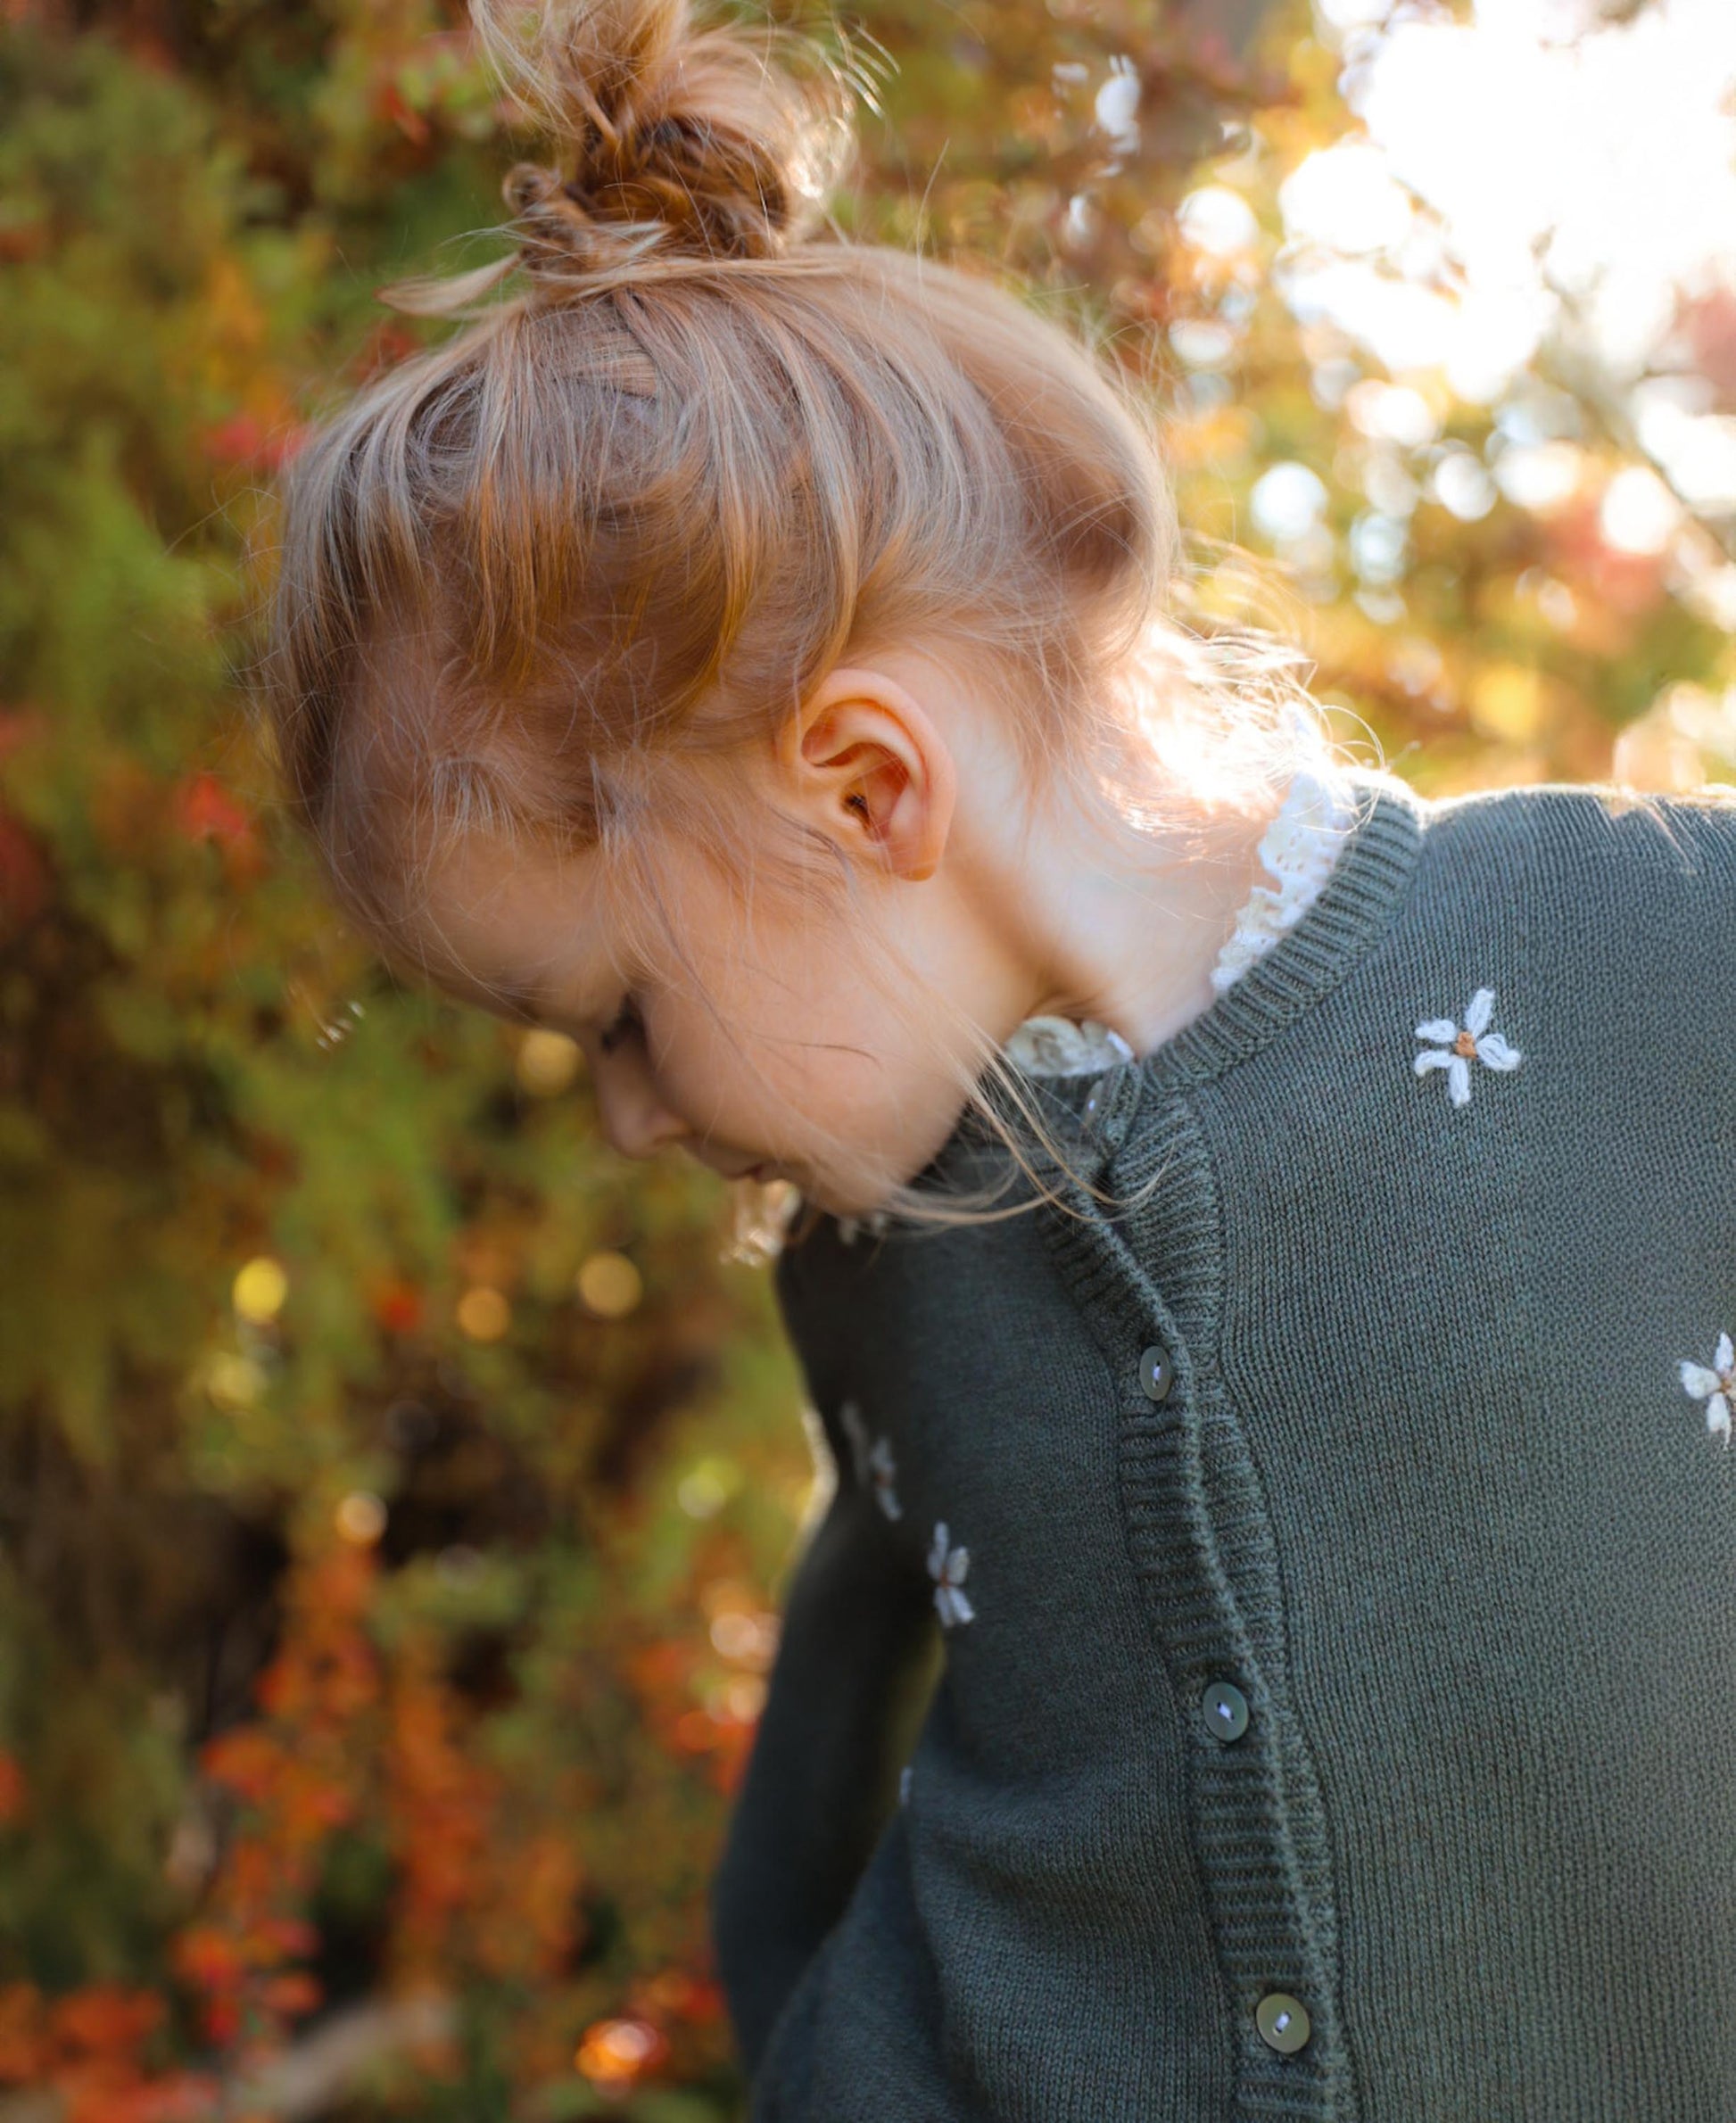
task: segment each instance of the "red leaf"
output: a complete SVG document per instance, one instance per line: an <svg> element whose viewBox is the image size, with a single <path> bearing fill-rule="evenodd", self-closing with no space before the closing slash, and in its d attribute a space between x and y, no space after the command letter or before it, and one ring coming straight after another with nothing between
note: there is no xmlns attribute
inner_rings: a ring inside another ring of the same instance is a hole
<svg viewBox="0 0 1736 2123"><path fill-rule="evenodd" d="M243 410L205 429L201 439L205 454L215 464L267 472L275 471L296 453L308 438L308 426L292 423L268 430L255 416Z"/></svg>
<svg viewBox="0 0 1736 2123"><path fill-rule="evenodd" d="M379 1287L373 1299L374 1318L384 1331L393 1334L410 1334L420 1326L423 1316L423 1302L420 1292L402 1279L394 1279Z"/></svg>
<svg viewBox="0 0 1736 2123"><path fill-rule="evenodd" d="M130 1991L115 1985L97 1985L68 1994L52 2005L50 2018L55 2036L65 2048L93 2053L130 2055L153 2033L164 2016L164 2000L151 1993Z"/></svg>
<svg viewBox="0 0 1736 2123"><path fill-rule="evenodd" d="M360 383L394 367L417 351L421 343L396 318L389 318L377 321L348 366L351 376Z"/></svg>
<svg viewBox="0 0 1736 2123"><path fill-rule="evenodd" d="M48 2051L43 2002L35 1986L27 1982L0 1986L0 2084L29 2084L38 2079L46 2068Z"/></svg>
<svg viewBox="0 0 1736 2123"><path fill-rule="evenodd" d="M177 1972L188 1985L216 1996L237 1989L245 1975L245 1962L237 1941L227 1932L211 1926L195 1926L186 1930L174 1941L173 1960Z"/></svg>
<svg viewBox="0 0 1736 2123"><path fill-rule="evenodd" d="M48 865L36 840L18 823L0 811L0 915L5 926L22 930L37 919L48 902L51 876Z"/></svg>
<svg viewBox="0 0 1736 2123"><path fill-rule="evenodd" d="M225 845L252 849L258 842L253 815L227 790L214 774L202 770L186 778L178 788L175 798L175 821L178 830L188 838L214 838Z"/></svg>
<svg viewBox="0 0 1736 2123"><path fill-rule="evenodd" d="M396 127L413 144L418 146L426 145L431 136L431 128L426 117L408 103L398 83L389 79L382 87L376 100L376 111L379 117Z"/></svg>
<svg viewBox="0 0 1736 2123"><path fill-rule="evenodd" d="M28 1786L21 1769L13 1757L0 1753L0 1827L8 1826L19 1820L25 1812L29 1796Z"/></svg>

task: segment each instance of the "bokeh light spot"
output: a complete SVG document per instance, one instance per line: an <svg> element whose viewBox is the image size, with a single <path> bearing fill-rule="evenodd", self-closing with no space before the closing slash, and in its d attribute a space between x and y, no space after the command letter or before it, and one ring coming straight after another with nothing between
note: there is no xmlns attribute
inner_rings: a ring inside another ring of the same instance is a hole
<svg viewBox="0 0 1736 2123"><path fill-rule="evenodd" d="M1188 194L1180 203L1176 219L1182 235L1193 246L1213 255L1228 256L1251 249L1259 238L1259 226L1252 211L1238 194L1223 186L1206 186Z"/></svg>
<svg viewBox="0 0 1736 2123"><path fill-rule="evenodd" d="M1378 586L1398 582L1405 572L1409 548L1405 522L1371 510L1358 516L1349 533L1350 550L1358 575L1363 582Z"/></svg>
<svg viewBox="0 0 1736 2123"><path fill-rule="evenodd" d="M1506 662L1487 665L1476 674L1469 690L1469 709L1474 724L1485 734L1508 741L1523 742L1534 738L1542 723L1546 695L1541 673L1531 666Z"/></svg>
<svg viewBox="0 0 1736 2123"><path fill-rule="evenodd" d="M667 2048L666 2038L655 2028L644 2020L624 2018L606 2020L592 2024L586 2031L575 2056L575 2069L601 2091L627 2092L635 2080L653 2066Z"/></svg>
<svg viewBox="0 0 1736 2123"><path fill-rule="evenodd" d="M779 1617L773 1613L730 1608L717 1614L710 1623L710 1637L714 1647L723 1657L761 1673L770 1666L776 1650L780 1633Z"/></svg>
<svg viewBox="0 0 1736 2123"><path fill-rule="evenodd" d="M1657 475L1642 466L1630 466L1617 472L1605 488L1600 508L1600 533L1605 542L1615 550L1637 555L1658 554L1666 549L1681 524L1684 513L1678 500Z"/></svg>
<svg viewBox="0 0 1736 2123"><path fill-rule="evenodd" d="M1457 519L1467 522L1479 520L1492 510L1499 497L1498 487L1476 453L1465 448L1446 449L1433 468L1429 483L1434 498Z"/></svg>
<svg viewBox="0 0 1736 2123"><path fill-rule="evenodd" d="M236 1312L253 1324L263 1325L275 1318L285 1301L288 1286L286 1273L278 1260L266 1255L249 1260L236 1274L231 1296Z"/></svg>
<svg viewBox="0 0 1736 2123"><path fill-rule="evenodd" d="M1585 461L1583 451L1566 441L1553 441L1510 447L1502 451L1494 463L1493 476L1501 492L1516 504L1535 513L1544 513L1562 506L1577 493L1583 475Z"/></svg>
<svg viewBox="0 0 1736 2123"><path fill-rule="evenodd" d="M1411 386L1385 384L1376 378L1366 378L1353 386L1345 395L1344 409L1359 431L1372 438L1390 440L1412 450L1435 440L1440 424L1434 410L1421 393Z"/></svg>
<svg viewBox="0 0 1736 2123"><path fill-rule="evenodd" d="M742 1476L737 1463L715 1453L701 1458L683 1475L677 1487L677 1500L682 1509L694 1518L705 1518L715 1515L741 1486Z"/></svg>
<svg viewBox="0 0 1736 2123"><path fill-rule="evenodd" d="M1191 368L1210 368L1229 362L1236 350L1236 336L1228 326L1213 318L1182 318L1170 326L1170 343L1180 359Z"/></svg>
<svg viewBox="0 0 1736 2123"><path fill-rule="evenodd" d="M519 1085L533 1096L552 1096L567 1088L578 1074L583 1055L576 1041L557 1031L539 1028L527 1031L519 1041L515 1069Z"/></svg>
<svg viewBox="0 0 1736 2123"><path fill-rule="evenodd" d="M600 1251L589 1257L581 1266L575 1276L575 1285L581 1300L593 1315L610 1319L624 1317L633 1310L642 1297L642 1277L633 1262L620 1252Z"/></svg>
<svg viewBox="0 0 1736 2123"><path fill-rule="evenodd" d="M727 1718L742 1724L750 1724L757 1719L763 1710L768 1691L766 1681L757 1674L740 1673L732 1676L722 1690L721 1706Z"/></svg>
<svg viewBox="0 0 1736 2123"><path fill-rule="evenodd" d="M459 1300L456 1314L460 1331L475 1341L496 1342L505 1335L510 1325L510 1305L500 1291L481 1284L466 1290Z"/></svg>
<svg viewBox="0 0 1736 2123"><path fill-rule="evenodd" d="M1409 197L1392 174L1385 151L1369 144L1352 141L1319 150L1307 156L1280 187L1279 202L1288 233L1294 238L1317 243L1343 254L1363 254L1392 247L1401 242L1410 229L1413 210Z"/></svg>
<svg viewBox="0 0 1736 2123"><path fill-rule="evenodd" d="M384 1530L387 1513L383 1500L372 1491L356 1491L344 1495L335 1508L335 1522L338 1532L343 1539L357 1546L370 1546L378 1541Z"/></svg>
<svg viewBox="0 0 1736 2123"><path fill-rule="evenodd" d="M1320 520L1328 501L1327 489L1318 475L1300 463L1286 461L1271 467L1254 485L1249 500L1255 524L1269 538L1280 541L1302 537Z"/></svg>
<svg viewBox="0 0 1736 2123"><path fill-rule="evenodd" d="M206 1389L212 1400L219 1406L236 1410L250 1408L255 1404L266 1381L261 1367L246 1356L232 1352L218 1352L206 1360L203 1374Z"/></svg>

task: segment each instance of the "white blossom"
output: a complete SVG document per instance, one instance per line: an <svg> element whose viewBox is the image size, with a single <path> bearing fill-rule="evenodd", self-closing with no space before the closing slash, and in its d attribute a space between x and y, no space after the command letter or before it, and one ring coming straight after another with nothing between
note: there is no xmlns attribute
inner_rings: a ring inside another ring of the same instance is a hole
<svg viewBox="0 0 1736 2123"><path fill-rule="evenodd" d="M964 1547L949 1548L947 1522L938 1522L935 1528L933 1542L928 1560L929 1574L937 1580L935 1604L943 1626L951 1627L955 1622L968 1622L973 1619L973 1610L961 1586L968 1568L969 1554Z"/></svg>
<svg viewBox="0 0 1736 2123"><path fill-rule="evenodd" d="M868 1464L870 1446L857 1402L852 1399L842 1401L839 1409L839 1420L849 1443L857 1486L865 1487L869 1477Z"/></svg>
<svg viewBox="0 0 1736 2123"><path fill-rule="evenodd" d="M1499 1035L1487 1030L1493 1011L1496 992L1491 987L1478 987L1466 1010L1463 1028L1447 1018L1426 1020L1416 1027L1416 1037L1439 1044L1415 1055L1413 1068L1418 1078L1432 1070L1443 1069L1448 1072L1448 1091L1452 1103L1459 1107L1467 1103L1472 1094L1470 1063L1472 1058L1498 1071L1510 1071L1518 1066L1523 1057Z"/></svg>
<svg viewBox="0 0 1736 2123"><path fill-rule="evenodd" d="M1736 1347L1729 1332L1720 1334L1711 1369L1690 1360L1682 1360L1679 1368L1682 1384L1690 1396L1705 1401L1707 1433L1721 1437L1726 1447L1731 1443L1732 1417L1736 1413Z"/></svg>
<svg viewBox="0 0 1736 2123"><path fill-rule="evenodd" d="M884 1435L871 1443L857 1402L852 1399L839 1404L839 1419L849 1442L857 1487L866 1489L872 1485L875 1499L887 1517L897 1520L903 1513L893 1487L897 1470L889 1441Z"/></svg>
<svg viewBox="0 0 1736 2123"><path fill-rule="evenodd" d="M893 1488L896 1469L889 1442L883 1435L875 1442L869 1459L876 1499L885 1515L892 1520L902 1516L902 1509Z"/></svg>

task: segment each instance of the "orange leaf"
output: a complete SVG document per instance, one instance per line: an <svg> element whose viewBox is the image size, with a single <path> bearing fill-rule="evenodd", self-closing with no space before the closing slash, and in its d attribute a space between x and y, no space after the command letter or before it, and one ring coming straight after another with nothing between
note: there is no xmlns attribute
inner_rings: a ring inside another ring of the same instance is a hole
<svg viewBox="0 0 1736 2123"><path fill-rule="evenodd" d="M46 2069L48 2052L43 2001L36 1987L27 1982L0 1987L0 2083L29 2084L37 2082Z"/></svg>
<svg viewBox="0 0 1736 2123"><path fill-rule="evenodd" d="M213 1994L237 1987L244 1976L245 1961L236 1940L228 1933L211 1926L198 1926L184 1931L174 1943L173 1962L182 1979L199 1989Z"/></svg>
<svg viewBox="0 0 1736 2123"><path fill-rule="evenodd" d="M50 2010L50 2024L56 2039L67 2049L101 2055L128 2055L135 2052L160 2024L164 2015L164 2001L154 1994L128 1990L115 1985L99 1985L75 1991L56 2001Z"/></svg>
<svg viewBox="0 0 1736 2123"><path fill-rule="evenodd" d="M217 1736L206 1743L201 1754L201 1764L206 1774L217 1782L227 1785L243 1797L256 1801L264 1796L283 1763L283 1751L275 1739L259 1726L243 1726Z"/></svg>
<svg viewBox="0 0 1736 2123"><path fill-rule="evenodd" d="M175 801L175 821L179 832L190 838L214 838L227 846L242 846L251 848L256 843L256 828L252 814L225 789L215 774L203 770L187 777L178 788Z"/></svg>
<svg viewBox="0 0 1736 2123"><path fill-rule="evenodd" d="M261 1986L259 1995L261 2003L269 2011L291 2018L314 2011L322 2001L323 1993L320 1984L311 1974L302 1970L291 1970L271 1978Z"/></svg>

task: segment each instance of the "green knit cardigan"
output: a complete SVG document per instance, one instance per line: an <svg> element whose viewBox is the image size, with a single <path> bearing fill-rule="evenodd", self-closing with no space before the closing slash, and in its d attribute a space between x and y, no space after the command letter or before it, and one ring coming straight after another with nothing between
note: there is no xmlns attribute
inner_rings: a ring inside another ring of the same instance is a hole
<svg viewBox="0 0 1736 2123"><path fill-rule="evenodd" d="M1429 801L1390 774L1358 770L1353 824L1319 897L1211 1006L1148 1056L1039 1087L1092 1178L1144 1205L1115 1217L1033 1212L971 1231L862 1233L822 1218L776 1264L777 1292L836 1475L791 1576L776 1663L711 1893L712 1940L761 2123L1736 2123L1736 789L1644 800L1616 786L1548 785ZM990 1146L962 1128L923 1179L980 1178Z"/></svg>

